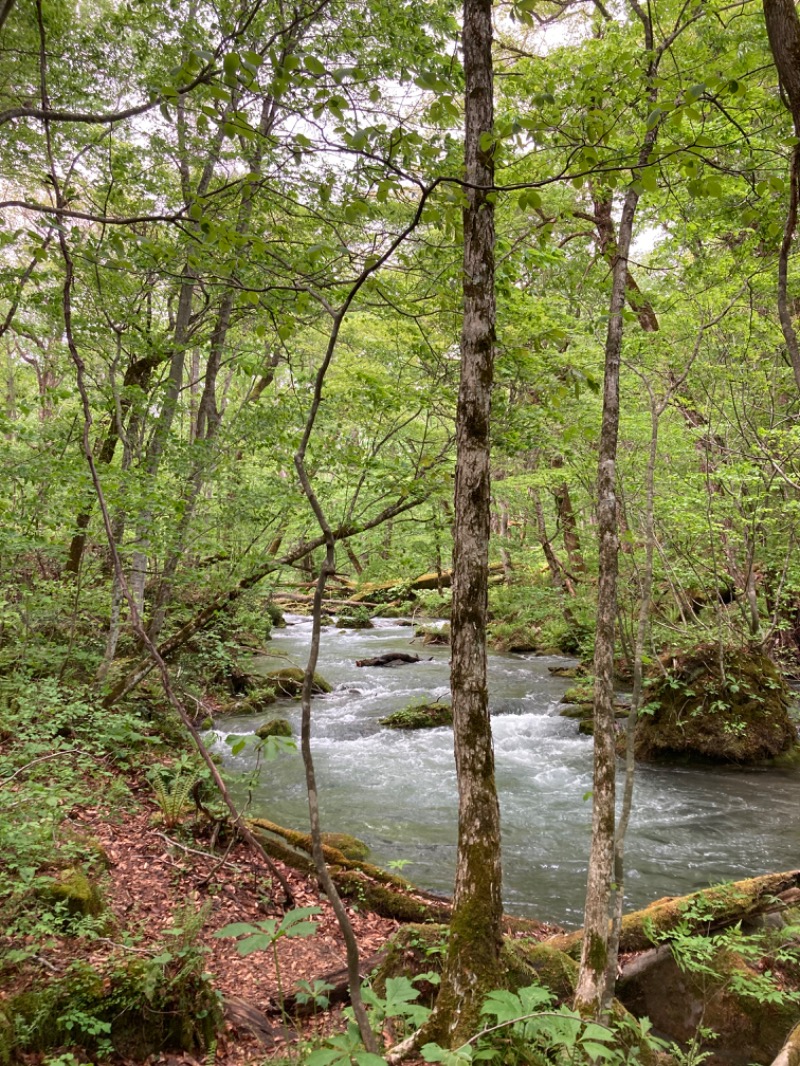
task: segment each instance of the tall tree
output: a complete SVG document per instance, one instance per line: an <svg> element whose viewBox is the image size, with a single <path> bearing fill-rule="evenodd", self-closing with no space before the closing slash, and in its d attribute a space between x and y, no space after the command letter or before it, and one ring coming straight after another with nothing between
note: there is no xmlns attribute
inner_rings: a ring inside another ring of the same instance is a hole
<svg viewBox="0 0 800 1066"><path fill-rule="evenodd" d="M499 804L495 785L493 745L488 705L486 638L488 599L488 556L491 510L490 477L490 411L495 346L493 101L492 0L465 0L463 12L463 46L465 81L465 187L463 275L463 320L461 340L461 375L456 421L457 454L454 511L454 555L451 686L453 699L454 741L459 793L459 838L454 900L448 954L437 1005L438 1025L455 1045L472 1034L485 993L499 982L502 908Z"/></svg>

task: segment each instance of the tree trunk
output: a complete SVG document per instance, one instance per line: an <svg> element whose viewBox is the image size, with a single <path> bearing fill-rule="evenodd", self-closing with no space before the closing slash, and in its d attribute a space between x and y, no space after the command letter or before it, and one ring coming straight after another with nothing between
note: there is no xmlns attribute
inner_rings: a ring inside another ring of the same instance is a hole
<svg viewBox="0 0 800 1066"><path fill-rule="evenodd" d="M794 0L763 0L765 22L770 45L783 94L792 115L795 136L800 138L800 22ZM778 309L781 326L797 385L800 389L800 343L794 326L788 292L788 261L796 230L800 187L800 144L793 149L790 170L790 198L778 267Z"/></svg>
<svg viewBox="0 0 800 1066"><path fill-rule="evenodd" d="M490 408L494 353L495 305L494 282L494 209L488 194L494 180L491 138L493 126L492 17L491 0L465 0L463 36L466 116L465 159L467 205L464 212L464 312L461 343L461 378L456 420L457 461L455 487L454 559L451 684L453 701L454 741L459 793L459 838L454 900L448 952L432 1030L443 1035L451 1047L459 1045L474 1032L485 993L499 982L502 914L499 805L495 785L493 745L488 708L485 647L488 601L488 554L491 508L490 481Z"/></svg>

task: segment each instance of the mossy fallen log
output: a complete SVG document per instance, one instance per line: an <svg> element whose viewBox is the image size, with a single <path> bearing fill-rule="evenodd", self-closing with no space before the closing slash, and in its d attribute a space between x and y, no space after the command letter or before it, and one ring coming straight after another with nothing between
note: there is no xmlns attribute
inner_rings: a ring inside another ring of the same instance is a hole
<svg viewBox="0 0 800 1066"><path fill-rule="evenodd" d="M800 1024L793 1028L776 1058L772 1061L772 1066L800 1066Z"/></svg>
<svg viewBox="0 0 800 1066"><path fill-rule="evenodd" d="M343 896L355 899L365 908L379 915L404 923L449 923L452 912L451 901L419 888L409 881L363 860L348 857L336 847L323 843L323 854L337 888ZM311 856L311 835L277 825L266 819L254 818L247 824L270 856L299 871L314 876L315 870ZM504 926L507 932L541 935L552 928L536 920L504 916ZM328 840L334 841L336 834L330 834Z"/></svg>
<svg viewBox="0 0 800 1066"><path fill-rule="evenodd" d="M691 933L708 933L784 904L781 897L787 893L790 897L800 888L800 869L757 877L710 887L681 897L665 897L640 910L624 916L620 940L620 953L647 951L660 939L683 922ZM580 954L583 935L583 929L572 933L556 935L547 942L574 957Z"/></svg>
<svg viewBox="0 0 800 1066"><path fill-rule="evenodd" d="M449 921L451 910L449 902L418 889L410 882L362 860L348 858L341 850L323 843L323 854L337 888L344 897L356 899L366 908L381 916L404 922ZM309 835L277 825L265 819L251 819L249 824L268 854L305 873L313 875L314 865L311 859L311 840Z"/></svg>
<svg viewBox="0 0 800 1066"><path fill-rule="evenodd" d="M399 598L406 599L415 592L450 588L452 584L452 569L439 572L430 572L413 579L382 583L365 584L351 599L358 602L378 604ZM489 566L490 579L503 580L504 572L502 564L498 563Z"/></svg>

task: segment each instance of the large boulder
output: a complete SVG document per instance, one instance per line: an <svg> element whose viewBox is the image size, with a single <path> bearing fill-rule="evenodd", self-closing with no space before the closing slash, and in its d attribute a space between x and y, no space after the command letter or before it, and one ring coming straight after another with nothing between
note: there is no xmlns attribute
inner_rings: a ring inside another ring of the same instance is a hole
<svg viewBox="0 0 800 1066"><path fill-rule="evenodd" d="M697 648L690 652L672 656L666 666L666 672L650 686L647 703L636 727L636 754L639 759L650 760L666 757L695 757L742 765L765 762L791 751L797 746L797 732L788 712L790 695L774 663L761 650L749 648L724 649L721 656L718 645Z"/></svg>
<svg viewBox="0 0 800 1066"><path fill-rule="evenodd" d="M397 711L379 720L381 724L391 729L408 730L449 726L453 724L452 708L448 704L436 703L412 705Z"/></svg>
<svg viewBox="0 0 800 1066"><path fill-rule="evenodd" d="M268 685L280 696L296 698L301 696L305 671L296 667L289 667L270 673L265 679ZM312 685L312 695L331 693L333 687L319 675L315 673Z"/></svg>

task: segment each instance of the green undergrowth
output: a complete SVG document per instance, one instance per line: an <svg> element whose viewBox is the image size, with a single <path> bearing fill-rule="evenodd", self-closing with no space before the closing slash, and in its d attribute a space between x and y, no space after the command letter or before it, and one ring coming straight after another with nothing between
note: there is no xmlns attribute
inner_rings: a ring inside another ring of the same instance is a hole
<svg viewBox="0 0 800 1066"><path fill-rule="evenodd" d="M502 651L535 651L539 653L573 655L584 659L591 658L593 638L591 602L586 594L569 601L570 622L565 616L564 604L556 591L540 578L522 583L490 587L489 597L490 613L489 638L491 645Z"/></svg>
<svg viewBox="0 0 800 1066"><path fill-rule="evenodd" d="M212 1045L220 1010L206 975L197 937L204 918L189 911L176 917L161 946L137 947L137 931L122 927L105 904L109 856L75 815L86 809L100 810L104 819L123 820L139 807L131 786L140 786L142 772L149 773L150 785L166 826L177 826L185 813L189 790L204 777L196 756L174 754L179 722L165 733L164 724L171 714L152 688L108 711L86 683L36 675L18 667L0 676L0 987L4 992L0 1012L0 1065L9 1066L26 1053L68 1046L82 1048L98 1062L113 1052L140 1059L165 1047L200 1050ZM54 969L46 964L54 951L67 954L69 962Z"/></svg>

